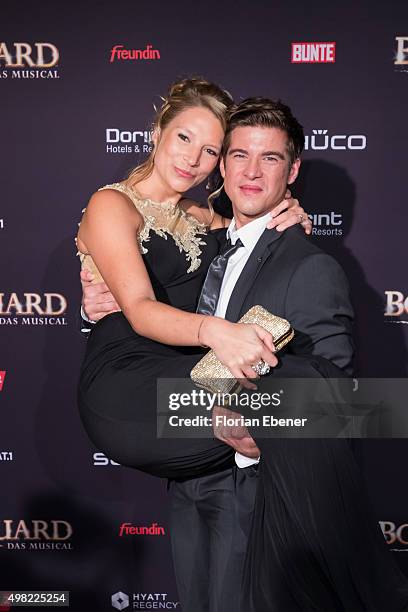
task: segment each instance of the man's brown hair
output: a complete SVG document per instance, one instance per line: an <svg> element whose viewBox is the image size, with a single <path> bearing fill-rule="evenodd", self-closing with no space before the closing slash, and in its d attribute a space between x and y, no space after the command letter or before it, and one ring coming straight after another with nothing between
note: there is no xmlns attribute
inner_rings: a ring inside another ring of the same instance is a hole
<svg viewBox="0 0 408 612"><path fill-rule="evenodd" d="M239 104L232 107L228 115L228 122L223 145L222 155L225 159L230 143L232 131L238 127L257 127L276 128L280 129L286 133L288 141L287 148L291 165L299 157L304 147L304 136L303 127L293 115L290 108L279 100L273 100L261 97L252 97L244 100Z"/></svg>

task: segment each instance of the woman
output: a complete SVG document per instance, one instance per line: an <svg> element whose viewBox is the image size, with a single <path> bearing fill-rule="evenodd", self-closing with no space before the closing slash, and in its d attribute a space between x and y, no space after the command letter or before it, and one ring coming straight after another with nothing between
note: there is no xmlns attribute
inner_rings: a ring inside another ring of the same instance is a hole
<svg viewBox="0 0 408 612"><path fill-rule="evenodd" d="M105 187L92 196L79 228L77 243L83 266L94 272L97 280L103 278L115 296L122 312L111 314L96 325L88 342L79 388L79 401L82 419L91 438L111 459L162 477L196 476L231 465L233 455L230 448L215 440L180 440L156 439L155 385L158 377L188 377L191 367L202 355L201 346L211 347L237 378L254 377L252 366L262 359L272 366L277 364L271 335L258 325L240 325L218 318L195 314L198 297L209 265L219 248L217 234L228 223L223 217L188 200L181 199L183 193L202 182L217 166L226 125L226 113L232 102L228 94L204 80L192 79L174 83L155 121L153 135L154 150L145 163L135 169L125 182ZM293 224L303 218L303 210L296 204L289 220ZM197 357L192 359L192 347L197 347Z"/></svg>

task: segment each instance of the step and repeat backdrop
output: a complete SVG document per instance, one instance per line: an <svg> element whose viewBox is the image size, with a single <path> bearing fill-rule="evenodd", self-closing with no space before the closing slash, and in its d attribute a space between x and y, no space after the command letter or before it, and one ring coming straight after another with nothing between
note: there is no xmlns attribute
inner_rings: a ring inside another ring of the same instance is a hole
<svg viewBox="0 0 408 612"><path fill-rule="evenodd" d="M314 222L313 240L336 257L348 275L356 311L357 376L364 377L403 377L407 376L408 286L405 261L407 224L408 5L402 0L390 3L246 1L166 2L122 1L85 3L25 2L1 7L0 48L1 153L0 264L0 590L70 590L72 610L180 609L172 567L166 482L117 465L90 444L81 426L76 405L76 381L86 342L79 327L80 285L74 238L81 213L93 190L122 178L152 147L149 126L153 110L171 82L179 76L201 75L222 85L238 100L254 94L280 98L290 105L305 128L306 143L301 174L293 190ZM390 549L408 576L408 496L405 473L408 440L368 440L357 443L357 453L378 520ZM194 195L204 199L204 190Z"/></svg>

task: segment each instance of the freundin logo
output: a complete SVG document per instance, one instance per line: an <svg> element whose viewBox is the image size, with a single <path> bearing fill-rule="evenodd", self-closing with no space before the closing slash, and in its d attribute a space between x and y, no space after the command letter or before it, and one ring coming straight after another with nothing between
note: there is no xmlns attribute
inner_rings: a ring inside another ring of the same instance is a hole
<svg viewBox="0 0 408 612"><path fill-rule="evenodd" d="M123 45L115 45L111 50L110 59L110 63L113 63L114 61L143 60L157 60L161 59L160 52L153 48L151 44L147 44L145 49L125 49Z"/></svg>
<svg viewBox="0 0 408 612"><path fill-rule="evenodd" d="M0 391L4 390L3 389L5 379L6 375L6 371L0 371Z"/></svg>
<svg viewBox="0 0 408 612"><path fill-rule="evenodd" d="M11 79L40 79L59 78L58 70L54 67L58 64L59 58L59 52L57 48L54 44L47 42L37 42L32 44L25 42L15 42L11 44L4 42L0 42L0 67L5 67L0 72L0 78L7 79L11 73Z"/></svg>
<svg viewBox="0 0 408 612"><path fill-rule="evenodd" d="M135 526L130 523L122 523L119 529L119 537L123 537L123 535L142 535L163 536L165 535L165 531L163 527L159 526L157 523L153 523L149 526Z"/></svg>

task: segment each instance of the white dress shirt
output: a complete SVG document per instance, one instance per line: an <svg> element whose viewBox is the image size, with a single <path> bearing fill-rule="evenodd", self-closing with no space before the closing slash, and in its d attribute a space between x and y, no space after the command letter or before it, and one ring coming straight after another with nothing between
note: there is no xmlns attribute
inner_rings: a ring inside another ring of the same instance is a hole
<svg viewBox="0 0 408 612"><path fill-rule="evenodd" d="M221 287L220 294L216 310L214 314L219 317L224 318L226 313L229 301L236 283L261 235L262 235L270 218L269 211L267 214L249 223L238 229L236 227L235 219L232 220L227 230L227 236L233 245L239 238L244 246L231 255L228 261L227 266ZM243 468L253 465L259 462L259 458L255 460L236 453L235 460L238 467Z"/></svg>

